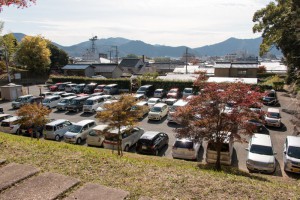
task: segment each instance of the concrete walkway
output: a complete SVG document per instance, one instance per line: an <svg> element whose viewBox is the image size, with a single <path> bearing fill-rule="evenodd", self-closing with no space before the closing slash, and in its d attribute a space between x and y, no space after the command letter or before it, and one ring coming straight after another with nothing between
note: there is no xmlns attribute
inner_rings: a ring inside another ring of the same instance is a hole
<svg viewBox="0 0 300 200"><path fill-rule="evenodd" d="M103 186L98 184L88 183L78 188L74 187L80 183L80 180L60 174L52 173L40 173L39 169L33 166L22 164L12 163L6 164L4 160L0 160L0 200L50 200L59 198L59 199L63 198L67 200L123 200L129 198L130 194L128 191ZM150 199L141 197L141 199Z"/></svg>

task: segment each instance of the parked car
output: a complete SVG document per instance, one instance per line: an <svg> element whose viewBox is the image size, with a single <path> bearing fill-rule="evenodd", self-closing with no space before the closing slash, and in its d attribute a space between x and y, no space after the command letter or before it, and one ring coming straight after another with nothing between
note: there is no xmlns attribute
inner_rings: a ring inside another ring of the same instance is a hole
<svg viewBox="0 0 300 200"><path fill-rule="evenodd" d="M2 122L2 121L11 117L14 117L12 115L8 114L0 114L0 122Z"/></svg>
<svg viewBox="0 0 300 200"><path fill-rule="evenodd" d="M43 135L43 131L44 127L42 126L36 126L32 125L28 126L24 125L20 125L19 129L18 130L18 134L20 135L32 137L36 138L38 137L42 137Z"/></svg>
<svg viewBox="0 0 300 200"><path fill-rule="evenodd" d="M138 89L136 93L139 94L143 94L148 97L149 97L153 96L154 90L154 86L152 85L144 85L142 86Z"/></svg>
<svg viewBox="0 0 300 200"><path fill-rule="evenodd" d="M57 91L59 92L55 92L51 95L53 96L53 95L57 96L61 96L67 92L63 91Z"/></svg>
<svg viewBox="0 0 300 200"><path fill-rule="evenodd" d="M149 113L148 115L148 119L151 120L159 120L159 121L168 114L168 108L167 104L163 103L158 103L156 104L151 108Z"/></svg>
<svg viewBox="0 0 300 200"><path fill-rule="evenodd" d="M49 90L52 92L57 91L58 90L58 86L63 83L59 82L57 83L56 83L53 85L49 86Z"/></svg>
<svg viewBox="0 0 300 200"><path fill-rule="evenodd" d="M120 93L119 92L119 88L117 84L108 84L110 85L106 85L104 88L104 92L103 90L104 94L108 95L112 95Z"/></svg>
<svg viewBox="0 0 300 200"><path fill-rule="evenodd" d="M102 124L104 125L99 125L95 126L91 131L90 130L87 136L86 142L88 146L94 146L103 147L103 142L105 138L105 135L108 129L108 125L106 125Z"/></svg>
<svg viewBox="0 0 300 200"><path fill-rule="evenodd" d="M74 90L77 84L73 83L69 83L71 84L67 84L65 87L65 92L70 92L68 93L73 92L74 92Z"/></svg>
<svg viewBox="0 0 300 200"><path fill-rule="evenodd" d="M232 161L233 148L234 144L232 137L230 137L230 133L227 135L225 135L225 139L222 144L221 149L221 155L220 160L221 164L227 165L231 165ZM208 163L215 164L217 160L217 152L216 141L212 139L212 140L209 141L207 145L206 156L206 162Z"/></svg>
<svg viewBox="0 0 300 200"><path fill-rule="evenodd" d="M177 158L191 160L195 160L198 158L199 150L202 144L202 142L196 142L189 138L176 138L176 140L172 148L172 156L173 158Z"/></svg>
<svg viewBox="0 0 300 200"><path fill-rule="evenodd" d="M71 82L65 82L60 84L59 84L57 88L57 91L65 91L66 86L69 84L71 84Z"/></svg>
<svg viewBox="0 0 300 200"><path fill-rule="evenodd" d="M96 124L94 120L82 120L82 121L75 123L71 126L65 134L64 137L64 141L68 143L74 143L79 144L84 140L86 139L89 132L92 128L96 126Z"/></svg>
<svg viewBox="0 0 300 200"><path fill-rule="evenodd" d="M187 98L189 95L193 95L193 88L184 88L183 93L182 94L183 98Z"/></svg>
<svg viewBox="0 0 300 200"><path fill-rule="evenodd" d="M266 93L266 96L263 97L263 104L270 106L275 106L279 104L277 97L276 91L275 90L271 90Z"/></svg>
<svg viewBox="0 0 300 200"><path fill-rule="evenodd" d="M183 100L179 100L176 102L170 107L167 119L169 123L170 122L171 122L179 124L181 123L181 119L178 119L175 117L177 109L180 107L183 107L187 105L188 103L187 101Z"/></svg>
<svg viewBox="0 0 300 200"><path fill-rule="evenodd" d="M149 154L153 154L157 156L159 155L159 151L169 143L169 138L167 134L162 132L152 131L147 131L141 136L137 143L136 147L136 151L139 153Z"/></svg>
<svg viewBox="0 0 300 200"><path fill-rule="evenodd" d="M136 101L143 101L149 99L143 94L134 94L133 97L134 97Z"/></svg>
<svg viewBox="0 0 300 200"><path fill-rule="evenodd" d="M266 126L281 127L281 119L280 110L276 108L268 108L267 112L265 116L265 122Z"/></svg>
<svg viewBox="0 0 300 200"><path fill-rule="evenodd" d="M98 112L102 112L102 111L106 110L105 105L110 104L118 101L116 100L108 100L106 101L100 106L96 109L97 114Z"/></svg>
<svg viewBox="0 0 300 200"><path fill-rule="evenodd" d="M46 96L51 96L54 94L51 92L42 92L39 96L43 98L48 97Z"/></svg>
<svg viewBox="0 0 300 200"><path fill-rule="evenodd" d="M89 97L90 96L83 96L81 97L77 97L72 99L70 103L66 106L66 110L69 111L78 112L83 110L83 106L85 102Z"/></svg>
<svg viewBox="0 0 300 200"><path fill-rule="evenodd" d="M294 136L287 136L287 137L284 144L283 154L284 170L287 171L296 173L300 173L300 137Z"/></svg>
<svg viewBox="0 0 300 200"><path fill-rule="evenodd" d="M141 128L137 127L131 128L133 127L123 127L121 128L122 140L122 145L121 147L123 151L129 151L130 147L134 145L142 135L144 132L145 131ZM114 129L112 130L108 130L108 131L105 135L105 139L103 142L104 148L109 149L117 149L118 135L118 129Z"/></svg>
<svg viewBox="0 0 300 200"><path fill-rule="evenodd" d="M66 110L67 105L71 103L72 99L76 98L76 96L69 96L67 97L66 97L60 100L56 107L58 111Z"/></svg>
<svg viewBox="0 0 300 200"><path fill-rule="evenodd" d="M53 96L49 96L44 99L42 103L43 105L44 106L50 109L56 107L58 103L59 103L61 98L59 97L61 96L54 95Z"/></svg>
<svg viewBox="0 0 300 200"><path fill-rule="evenodd" d="M154 106L154 105L162 101L161 100L160 98L150 98L150 100L149 98L147 102L149 107L150 108Z"/></svg>
<svg viewBox="0 0 300 200"><path fill-rule="evenodd" d="M69 120L63 119L57 119L45 125L44 136L45 139L49 139L59 141L65 134L68 130L73 124Z"/></svg>
<svg viewBox="0 0 300 200"><path fill-rule="evenodd" d="M16 116L14 116L3 120L1 123L0 127L0 131L7 133L11 133L16 134L18 133L18 130L20 126L20 124L15 124L18 122L16 121L20 119L20 117Z"/></svg>
<svg viewBox="0 0 300 200"><path fill-rule="evenodd" d="M180 97L180 93L178 88L172 88L167 94L167 98L173 98L178 99Z"/></svg>
<svg viewBox="0 0 300 200"><path fill-rule="evenodd" d="M107 85L101 84L99 85L94 89L94 93L103 92L104 91L104 87Z"/></svg>
<svg viewBox="0 0 300 200"><path fill-rule="evenodd" d="M42 103L44 98L40 96L36 97L31 97L28 101L28 102L26 103L31 104L37 103L35 104L41 104Z"/></svg>
<svg viewBox="0 0 300 200"><path fill-rule="evenodd" d="M97 84L97 83L90 83L86 85L83 90L83 93L90 94L92 94L93 93L95 88L96 88Z"/></svg>
<svg viewBox="0 0 300 200"><path fill-rule="evenodd" d="M275 156L276 154L273 150L273 146L272 144L270 135L262 134L254 134L251 139L250 139L248 148L245 149L249 152L248 153L246 163L247 168L250 172L255 171L257 171L269 173L274 173L276 169L276 160Z"/></svg>
<svg viewBox="0 0 300 200"><path fill-rule="evenodd" d="M164 98L166 95L166 91L163 89L156 89L154 92L154 93L153 97L158 98Z"/></svg>
<svg viewBox="0 0 300 200"><path fill-rule="evenodd" d="M87 99L84 103L83 108L83 112L90 112L95 113L97 108L103 104L105 100L104 99L102 96L93 96L95 97L91 97Z"/></svg>
<svg viewBox="0 0 300 200"><path fill-rule="evenodd" d="M15 109L19 108L23 105L27 103L29 99L33 97L33 95L26 95L22 96L19 96L16 100L12 101L12 105L11 103L13 109Z"/></svg>
<svg viewBox="0 0 300 200"><path fill-rule="evenodd" d="M83 90L86 84L84 83L80 84L77 84L74 89L74 91L76 94L81 93L83 93Z"/></svg>
<svg viewBox="0 0 300 200"><path fill-rule="evenodd" d="M165 100L165 102L168 106L172 106L172 105L179 100L173 98L169 98Z"/></svg>
<svg viewBox="0 0 300 200"><path fill-rule="evenodd" d="M89 95L90 97L99 96L103 96L105 94L102 92L97 92Z"/></svg>
<svg viewBox="0 0 300 200"><path fill-rule="evenodd" d="M139 110L141 111L141 115L140 118L144 118L142 117L149 113L150 109L149 110L148 103L145 101L141 101L137 102L133 107L132 105L131 111L133 112L137 112L135 111Z"/></svg>
<svg viewBox="0 0 300 200"><path fill-rule="evenodd" d="M69 93L64 93L60 95L62 98L68 97L71 96L76 96L76 94L75 93L67 92Z"/></svg>

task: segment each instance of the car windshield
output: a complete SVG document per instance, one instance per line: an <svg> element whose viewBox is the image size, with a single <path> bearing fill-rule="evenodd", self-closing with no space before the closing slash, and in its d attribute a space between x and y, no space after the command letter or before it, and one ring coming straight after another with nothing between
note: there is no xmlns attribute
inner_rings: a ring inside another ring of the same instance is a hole
<svg viewBox="0 0 300 200"><path fill-rule="evenodd" d="M86 100L85 103L85 105L93 105L93 100Z"/></svg>
<svg viewBox="0 0 300 200"><path fill-rule="evenodd" d="M184 92L187 93L192 93L192 90L190 89L185 89Z"/></svg>
<svg viewBox="0 0 300 200"><path fill-rule="evenodd" d="M72 100L71 103L71 105L77 105L81 102L78 100Z"/></svg>
<svg viewBox="0 0 300 200"><path fill-rule="evenodd" d="M176 141L174 145L174 147L178 148L182 148L191 149L193 148L193 142L191 141Z"/></svg>
<svg viewBox="0 0 300 200"><path fill-rule="evenodd" d="M17 102L21 102L22 100L22 98L18 98L14 101Z"/></svg>
<svg viewBox="0 0 300 200"><path fill-rule="evenodd" d="M162 91L155 91L156 94L158 94L162 93Z"/></svg>
<svg viewBox="0 0 300 200"><path fill-rule="evenodd" d="M276 98L273 97L264 97L263 99L266 101L270 101Z"/></svg>
<svg viewBox="0 0 300 200"><path fill-rule="evenodd" d="M177 90L173 89L168 92L170 93L177 93Z"/></svg>
<svg viewBox="0 0 300 200"><path fill-rule="evenodd" d="M44 98L43 103L49 103L50 101L50 99L45 99Z"/></svg>
<svg viewBox="0 0 300 200"><path fill-rule="evenodd" d="M151 110L151 112L160 112L161 111L161 107L152 107Z"/></svg>
<svg viewBox="0 0 300 200"><path fill-rule="evenodd" d="M175 112L177 110L178 106L173 106L175 105L171 106L169 111L171 112Z"/></svg>
<svg viewBox="0 0 300 200"><path fill-rule="evenodd" d="M300 159L300 147L289 146L287 154L288 154L288 156L295 158Z"/></svg>
<svg viewBox="0 0 300 200"><path fill-rule="evenodd" d="M66 99L63 99L59 102L62 103L68 103L70 101Z"/></svg>
<svg viewBox="0 0 300 200"><path fill-rule="evenodd" d="M1 125L3 127L9 127L10 125L10 123L8 122L2 122Z"/></svg>
<svg viewBox="0 0 300 200"><path fill-rule="evenodd" d="M140 86L139 91L146 91L148 89L145 87L141 87Z"/></svg>
<svg viewBox="0 0 300 200"><path fill-rule="evenodd" d="M256 145L251 145L250 152L252 153L264 155L274 155L273 152L272 147L268 146Z"/></svg>
<svg viewBox="0 0 300 200"><path fill-rule="evenodd" d="M268 112L267 115L268 117L273 118L278 118L276 119L280 118L280 117L279 113L273 112Z"/></svg>
<svg viewBox="0 0 300 200"><path fill-rule="evenodd" d="M148 100L148 103L152 104L151 103L153 104L154 102L154 104L158 101L154 100Z"/></svg>
<svg viewBox="0 0 300 200"><path fill-rule="evenodd" d="M108 133L105 135L105 140L114 141L118 141L118 134Z"/></svg>
<svg viewBox="0 0 300 200"><path fill-rule="evenodd" d="M222 143L221 150L221 152L229 152L229 143ZM216 146L214 142L209 142L207 148L207 149L212 151L216 151Z"/></svg>
<svg viewBox="0 0 300 200"><path fill-rule="evenodd" d="M53 126L46 125L45 128L46 131L52 131L53 130Z"/></svg>
<svg viewBox="0 0 300 200"><path fill-rule="evenodd" d="M138 142L138 144L147 145L152 145L153 144L152 140L143 139L139 139Z"/></svg>
<svg viewBox="0 0 300 200"><path fill-rule="evenodd" d="M76 133L80 133L80 132L82 128L82 126L76 125L71 125L69 129L68 130L69 132Z"/></svg>

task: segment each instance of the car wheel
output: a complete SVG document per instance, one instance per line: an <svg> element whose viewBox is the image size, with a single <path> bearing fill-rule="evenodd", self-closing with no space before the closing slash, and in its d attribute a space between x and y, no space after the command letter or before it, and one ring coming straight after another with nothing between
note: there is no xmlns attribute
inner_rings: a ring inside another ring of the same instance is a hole
<svg viewBox="0 0 300 200"><path fill-rule="evenodd" d="M124 149L125 152L128 152L129 150L129 145L126 145Z"/></svg>
<svg viewBox="0 0 300 200"><path fill-rule="evenodd" d="M155 156L158 156L159 154L159 150L157 148L155 151Z"/></svg>
<svg viewBox="0 0 300 200"><path fill-rule="evenodd" d="M76 142L77 144L81 144L81 140L82 142L81 138L78 138Z"/></svg>
<svg viewBox="0 0 300 200"><path fill-rule="evenodd" d="M56 141L59 141L60 140L60 136L58 135L56 135L55 138Z"/></svg>

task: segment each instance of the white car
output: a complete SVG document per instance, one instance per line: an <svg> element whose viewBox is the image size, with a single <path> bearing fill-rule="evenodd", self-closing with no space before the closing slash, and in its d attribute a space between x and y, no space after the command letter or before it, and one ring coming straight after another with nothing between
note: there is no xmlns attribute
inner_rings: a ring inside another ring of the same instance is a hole
<svg viewBox="0 0 300 200"><path fill-rule="evenodd" d="M248 153L246 163L247 168L250 172L254 171L258 171L268 173L274 173L276 169L276 160L275 156L276 154L273 150L273 146L271 140L270 135L255 133L252 137L249 142L249 147L245 149L249 152Z"/></svg>
<svg viewBox="0 0 300 200"><path fill-rule="evenodd" d="M300 173L300 137L294 136L287 136L286 140L285 140L283 152L284 170L287 171L296 173Z"/></svg>
<svg viewBox="0 0 300 200"><path fill-rule="evenodd" d="M61 98L59 97L61 96L55 95L51 96L49 96L44 99L42 103L43 105L44 106L50 109L51 108L56 107L58 103L59 103Z"/></svg>
<svg viewBox="0 0 300 200"><path fill-rule="evenodd" d="M183 98L185 98L193 94L193 88L184 88L182 95Z"/></svg>
<svg viewBox="0 0 300 200"><path fill-rule="evenodd" d="M83 105L83 112L88 112L95 113L97 108L103 104L105 100L104 99L102 96L93 96L95 97L91 97L86 100Z"/></svg>
<svg viewBox="0 0 300 200"><path fill-rule="evenodd" d="M281 117L279 109L275 108L268 108L267 112L265 116L265 125L268 126L281 127Z"/></svg>
<svg viewBox="0 0 300 200"><path fill-rule="evenodd" d="M118 100L108 100L104 102L103 103L103 104L96 109L97 114L99 112L101 112L105 110L105 105L113 103L118 102Z"/></svg>
<svg viewBox="0 0 300 200"><path fill-rule="evenodd" d="M88 133L92 128L96 126L96 124L94 120L83 120L79 122L72 125L65 134L64 137L64 141L68 143L72 143L79 144L84 140L87 138Z"/></svg>
<svg viewBox="0 0 300 200"><path fill-rule="evenodd" d="M17 134L20 127L20 124L16 124L16 121L20 119L21 118L17 116L13 116L13 117L8 118L2 121L0 127L0 131L7 133Z"/></svg>
<svg viewBox="0 0 300 200"><path fill-rule="evenodd" d="M166 91L163 89L157 89L154 91L154 95L152 95L156 98L162 98L166 95Z"/></svg>
<svg viewBox="0 0 300 200"><path fill-rule="evenodd" d="M148 119L151 120L157 120L159 121L168 114L168 105L164 103L158 103L156 104L151 108L149 113L148 115Z"/></svg>
<svg viewBox="0 0 300 200"><path fill-rule="evenodd" d="M161 101L161 99L159 98L150 98L150 100L149 98L147 102L149 107L149 108L153 107L153 106Z"/></svg>
<svg viewBox="0 0 300 200"><path fill-rule="evenodd" d="M29 99L33 97L33 95L25 95L23 96L19 96L16 100L12 101L12 108L14 109L19 108L27 103Z"/></svg>
<svg viewBox="0 0 300 200"><path fill-rule="evenodd" d="M105 138L105 133L106 133L108 129L108 125L98 125L96 126L90 130L87 136L86 142L88 146L96 146L101 147L103 146L103 142Z"/></svg>
<svg viewBox="0 0 300 200"><path fill-rule="evenodd" d="M175 158L185 159L192 160L196 160L198 157L199 150L202 144L202 140L201 142L195 142L191 139L187 138L180 138L182 139L176 138L176 140L172 148L172 157Z"/></svg>

